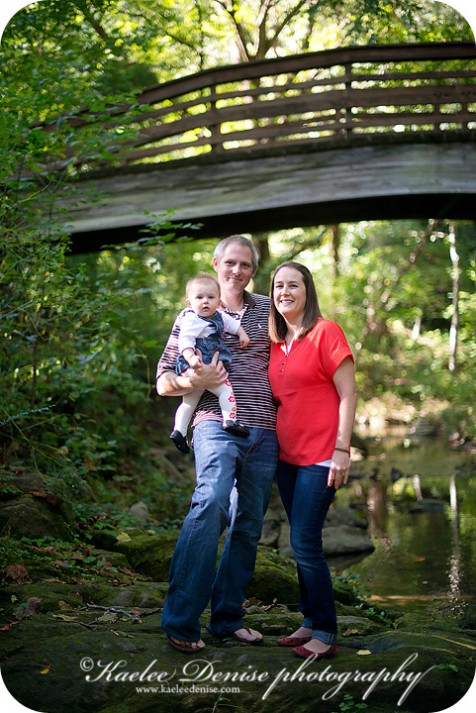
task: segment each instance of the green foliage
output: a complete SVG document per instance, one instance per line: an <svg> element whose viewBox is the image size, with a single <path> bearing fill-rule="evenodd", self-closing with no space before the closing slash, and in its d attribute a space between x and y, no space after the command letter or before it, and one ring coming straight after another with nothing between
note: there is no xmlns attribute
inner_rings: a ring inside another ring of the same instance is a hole
<svg viewBox="0 0 476 713"><path fill-rule="evenodd" d="M445 671L446 670L450 671L454 673L458 673L459 669L457 665L450 663L440 663L442 664L437 664L435 667L436 669Z"/></svg>
<svg viewBox="0 0 476 713"><path fill-rule="evenodd" d="M250 56L282 54L352 43L471 39L466 24L455 11L441 3L353 0L349 3L282 0L265 13L259 0L230 2L119 0L42 0L19 11L5 30L0 51L4 79L0 120L0 219L3 225L0 252L0 354L1 362L0 447L6 463L27 462L62 478L72 491L81 492L81 483L115 477L129 458L145 458L150 443L165 437L148 425L158 406L152 401L155 363L177 312L184 306L184 283L193 272L209 270L215 241L193 241L193 226L183 226L191 237L176 240L169 216L150 217L152 227L139 243L91 255L71 256L67 225L54 225L50 219L58 196L74 192L72 181L86 168L84 157L114 166L115 149L134 135L134 129L110 122L98 128L118 100L134 107L134 94L149 86L190 72L242 58L238 48L244 43ZM318 276L323 313L341 323L356 351L359 391L362 400L391 393L422 408L429 398L445 404L443 416L448 428L474 438L474 407L470 401L476 311L475 284L474 224L456 224L461 268L458 369L454 375L447 372L447 333L451 309L451 268L444 224L422 245L426 224L395 222L342 226L338 265L333 256L329 231L322 227L261 236L263 248L269 241L270 258L254 280L259 291L267 293L270 269L288 256L303 260ZM74 131L67 118L81 111L82 130ZM167 518L182 496L175 494L168 503ZM55 131L45 131L40 122L54 122Z"/></svg>
<svg viewBox="0 0 476 713"><path fill-rule="evenodd" d="M121 428L121 417L142 406L148 387L129 371L140 357L140 337L134 329L123 325L124 313L134 314L130 291L123 289L104 271L99 274L93 285L82 264L75 269L65 255L68 242L60 236L53 240L34 231L11 231L5 242L2 266L2 281L6 289L1 318L2 336L2 427L5 450L26 451L39 463L53 453L69 454L89 469L103 469L120 440L124 449L131 445L135 432L130 423ZM89 466L85 465L85 453L89 454Z"/></svg>
<svg viewBox="0 0 476 713"><path fill-rule="evenodd" d="M356 702L351 694L344 694L341 701L338 705L339 712L344 713L354 713L357 711L364 711L368 709L368 704L361 702ZM333 713L337 713L334 710Z"/></svg>
<svg viewBox="0 0 476 713"><path fill-rule="evenodd" d="M427 3L420 0L395 0L390 3L384 0L281 0L275 3L268 3L260 0L216 0L213 4L218 19L224 21L235 34L237 51L242 61L309 51L317 51L331 47L354 44L381 44L411 42L464 40L473 41L472 33L466 21L452 7L439 3Z"/></svg>
<svg viewBox="0 0 476 713"><path fill-rule="evenodd" d="M390 43L394 42L398 43L415 41L419 42L460 40L465 39L472 42L472 33L466 21L457 11L447 5L440 3L427 3L416 0L408 0L390 3L385 0L352 0L345 4L348 11L344 24L348 37L359 37L359 43L366 44Z"/></svg>
<svg viewBox="0 0 476 713"><path fill-rule="evenodd" d="M110 562L103 552L94 550L78 541L74 543L61 541L51 537L33 538L23 537L19 539L7 538L0 538L0 559L5 567L22 563L28 573L34 577L49 574L49 576L55 575L67 581L84 581L91 580L96 581L100 578L115 580L120 576L117 566ZM2 580L8 581L8 570L0 573ZM17 609L28 609L28 603L16 605Z"/></svg>

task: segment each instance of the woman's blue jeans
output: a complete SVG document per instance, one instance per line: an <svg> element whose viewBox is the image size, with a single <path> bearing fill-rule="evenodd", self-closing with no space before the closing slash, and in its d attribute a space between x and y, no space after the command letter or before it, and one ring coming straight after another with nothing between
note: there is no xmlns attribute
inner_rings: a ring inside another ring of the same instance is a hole
<svg viewBox="0 0 476 713"><path fill-rule="evenodd" d="M204 420L195 427L193 439L195 455L197 484L193 495L190 509L183 523L171 564L168 591L162 617L162 627L167 634L182 640L197 641L200 637L200 616L211 599L210 631L221 638L244 626L242 604L246 598L246 590L254 570L257 546L260 539L264 515L268 505L277 462L278 449L275 431L267 429L251 428L247 438L236 437L224 431L220 421ZM228 526L228 530L217 570L217 554L220 535ZM236 484L236 500L231 514L230 496Z"/></svg>
<svg viewBox="0 0 476 713"><path fill-rule="evenodd" d="M279 461L277 471L277 481L282 501L290 523L291 533L291 547L296 561L300 591L300 609L304 616L303 626L312 628L312 637L326 643L334 643L337 638L337 621L331 577L324 555L322 541L322 529L326 515L335 495L335 489L327 486L327 479L329 468L315 465L307 466L297 466Z"/></svg>

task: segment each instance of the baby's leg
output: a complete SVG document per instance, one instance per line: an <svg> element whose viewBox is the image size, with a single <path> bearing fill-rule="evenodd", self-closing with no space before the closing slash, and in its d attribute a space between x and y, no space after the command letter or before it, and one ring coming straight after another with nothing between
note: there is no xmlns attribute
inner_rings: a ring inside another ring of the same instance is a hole
<svg viewBox="0 0 476 713"><path fill-rule="evenodd" d="M177 409L175 416L174 430L179 432L184 436L186 436L189 423L201 397L204 390L197 390L183 396L181 405Z"/></svg>
<svg viewBox="0 0 476 713"><path fill-rule="evenodd" d="M228 378L225 383L212 390L211 388L212 393L218 396L220 407L223 417L223 428L235 435L245 437L249 435L249 430L237 421L236 400L232 386Z"/></svg>

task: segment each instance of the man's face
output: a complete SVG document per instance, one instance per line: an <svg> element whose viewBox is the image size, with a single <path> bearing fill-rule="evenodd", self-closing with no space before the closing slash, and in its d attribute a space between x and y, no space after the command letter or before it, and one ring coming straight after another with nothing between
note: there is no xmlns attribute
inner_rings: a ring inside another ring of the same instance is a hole
<svg viewBox="0 0 476 713"><path fill-rule="evenodd" d="M218 280L223 289L231 288L235 290L244 290L255 273L253 266L251 250L247 247L238 243L231 242L226 248L222 256L218 261L215 257L213 261L213 266L217 274Z"/></svg>

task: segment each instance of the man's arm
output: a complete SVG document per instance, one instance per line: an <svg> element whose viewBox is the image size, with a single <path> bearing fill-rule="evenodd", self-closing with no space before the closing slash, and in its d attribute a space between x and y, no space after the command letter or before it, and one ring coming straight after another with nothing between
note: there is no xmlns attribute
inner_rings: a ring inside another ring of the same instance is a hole
<svg viewBox="0 0 476 713"><path fill-rule="evenodd" d="M172 371L165 371L157 378L156 385L157 391L160 396L182 396L198 389L212 389L217 387L225 382L228 376L227 372L223 366L222 362L218 360L219 352L216 352L210 364L203 364L190 375L182 374L179 375Z"/></svg>

